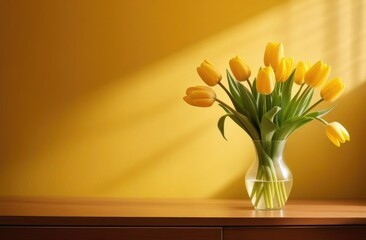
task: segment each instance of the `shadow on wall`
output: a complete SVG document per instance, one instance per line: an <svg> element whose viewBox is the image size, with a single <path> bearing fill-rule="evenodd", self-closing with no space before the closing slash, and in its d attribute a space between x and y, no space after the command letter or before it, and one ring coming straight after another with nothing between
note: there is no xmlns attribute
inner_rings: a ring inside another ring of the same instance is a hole
<svg viewBox="0 0 366 240"><path fill-rule="evenodd" d="M322 57L346 79L361 86L364 74L363 69L365 47L362 43L365 33L362 23L364 18L362 2L342 0L336 1L255 1L230 0L225 2L201 1L193 5L188 1L174 2L166 0L150 1L64 1L60 2L42 1L25 1L20 7L10 1L0 1L0 23L10 23L0 30L5 32L2 47L0 81L5 79L6 88L0 88L1 108L4 123L0 125L2 133L0 171L0 195L48 195L138 197L242 197L244 171L253 152L248 151L252 147L248 138L242 131L228 121L227 136L231 143L225 144L215 126L222 112L221 108L201 109L193 108L182 101L185 88L191 85L202 84L194 69L206 57L211 60L222 70L227 67L227 60L238 54L243 56L255 73L261 63L265 44L269 41L283 41L288 54L295 57L301 55L306 60ZM298 184L312 187L304 176L299 178ZM297 174L309 174L311 171L298 172L299 167L290 159ZM304 188L297 196L308 196ZM296 137L296 133L289 142L289 150ZM334 150L324 137L324 145ZM325 176L329 177L332 172L328 170ZM127 180L122 183L124 174Z"/></svg>
<svg viewBox="0 0 366 240"><path fill-rule="evenodd" d="M215 193L208 197L210 198L215 199L241 199L248 198L245 186L245 172L241 175L237 177L233 180L227 185L223 188L219 189L220 190Z"/></svg>
<svg viewBox="0 0 366 240"><path fill-rule="evenodd" d="M28 136L44 122L48 123L59 113L72 107L75 103L82 101L112 82L128 79L127 75L136 72L150 64L200 40L219 32L283 2L279 0L260 0L253 4L238 0L227 0L225 4L208 1L171 1L167 0L151 1L140 0L132 1L103 1L91 0L54 2L50 1L35 0L34 1L0 1L0 36L7 36L0 39L1 54L0 59L0 79L2 86L0 90L0 99L2 103L1 115L8 117L2 118L0 126L3 138L1 151L3 157L10 160L18 154L18 149L28 143L33 136Z"/></svg>
<svg viewBox="0 0 366 240"><path fill-rule="evenodd" d="M326 136L322 124L315 122L298 132L296 136L290 140L288 148L287 156L290 167L292 167L295 180L293 191L293 197L303 198L304 197L313 197L324 198L328 197L339 198L366 198L366 189L364 185L366 182L366 176L364 170L366 167L366 162L364 159L365 141L364 143L365 134L366 108L365 109L366 97L366 83L363 84L349 92L340 99L335 109L324 118L329 122L337 121L344 125L350 133L351 141L343 144L338 148L331 143ZM296 177L303 180L297 182Z"/></svg>
<svg viewBox="0 0 366 240"><path fill-rule="evenodd" d="M366 111L365 105L366 103L366 82L364 84L345 95L341 98L331 113L324 117L328 122L337 121L346 127L351 136L351 141L343 144L338 148L326 137L323 126L320 122L314 121L300 129L289 138L285 152L285 159L293 174L294 178L294 183L290 197L291 198L366 198L366 176L365 171L366 167L365 154L365 133ZM244 184L244 175L240 175L226 186L210 197L213 198L248 198Z"/></svg>
<svg viewBox="0 0 366 240"><path fill-rule="evenodd" d="M140 160L135 158L134 162L138 164L136 164L125 171L104 182L103 183L98 191L107 194L111 192L114 192L119 189L124 189L128 187L134 179L138 179L152 169L155 169L158 165L162 166L167 161L171 160L169 157L188 142L192 139L199 138L207 129L207 124L199 126L189 132L184 133L184 135L178 137L171 141L154 152L144 157ZM149 188L149 186L154 179L152 178L150 182L146 182L146 187ZM179 175L179 169L170 169L171 172L175 170L178 172L175 174ZM138 189L136 189L136 194L139 194ZM141 145L141 150L145 146ZM162 187L165 183L161 183ZM167 191L170 189L166 189Z"/></svg>
<svg viewBox="0 0 366 240"><path fill-rule="evenodd" d="M184 48L258 15L284 2L280 0L260 0L252 4L238 0L229 0L224 3L208 1L192 1L170 1L166 0L152 1L67 1L57 2L36 0L31 2L0 1L1 36L8 36L1 39L0 80L4 87L0 88L0 102L5 103L0 110L2 115L7 117L1 119L1 154L0 168L4 194L73 195L97 195L98 184L109 181L120 166L127 167L139 165L139 160L163 157L170 151L169 146L174 146L180 141L175 137L187 121L182 119L178 130L157 134L159 127L167 125L174 116L184 119L187 114L178 112L176 93L173 100L162 94L148 102L144 97L154 95L162 89L156 86L165 84L154 73L147 84L130 76L140 74L148 66ZM161 67L160 72L175 72L173 65L168 65L171 71ZM184 90L179 87L179 101ZM146 161L146 166L157 165ZM157 141L157 135L165 139ZM126 165L120 164L122 158ZM134 194L134 188L128 194Z"/></svg>

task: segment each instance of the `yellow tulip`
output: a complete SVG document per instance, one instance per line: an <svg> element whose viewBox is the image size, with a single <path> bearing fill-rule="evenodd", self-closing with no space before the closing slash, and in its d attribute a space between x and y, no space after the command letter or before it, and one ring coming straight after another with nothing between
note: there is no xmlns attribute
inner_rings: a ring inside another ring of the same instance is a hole
<svg viewBox="0 0 366 240"><path fill-rule="evenodd" d="M326 125L325 130L326 134L331 141L337 146L340 147L340 143L345 143L345 141L350 141L350 136L348 132L340 123L336 122L333 122Z"/></svg>
<svg viewBox="0 0 366 240"><path fill-rule="evenodd" d="M293 66L293 61L295 61L291 58L282 58L278 66L276 72L275 70L276 81L280 82L284 82L287 80L291 73Z"/></svg>
<svg viewBox="0 0 366 240"><path fill-rule="evenodd" d="M199 107L209 107L215 102L216 96L214 90L209 87L205 86L198 86L194 87L189 87L186 91L186 96L183 97L184 101L191 105Z"/></svg>
<svg viewBox="0 0 366 240"><path fill-rule="evenodd" d="M276 71L278 66L279 65L281 60L283 57L284 53L284 49L282 44L280 43L273 43L271 42L267 44L265 51L264 58L264 62L265 66L270 66L272 67L274 71Z"/></svg>
<svg viewBox="0 0 366 240"><path fill-rule="evenodd" d="M304 61L300 61L297 65L296 70L294 76L294 82L299 85L302 85L304 83L304 79L305 75L309 68L309 66L308 64L303 62Z"/></svg>
<svg viewBox="0 0 366 240"><path fill-rule="evenodd" d="M230 67L233 74L238 81L244 81L248 80L251 74L251 71L249 67L240 57L236 56L236 57L231 59L229 62Z"/></svg>
<svg viewBox="0 0 366 240"><path fill-rule="evenodd" d="M320 93L323 100L331 102L334 101L339 98L339 97L343 92L345 87L343 81L339 78L334 78L326 83L323 88L322 88Z"/></svg>
<svg viewBox="0 0 366 240"><path fill-rule="evenodd" d="M320 87L328 78L330 74L331 68L329 65L323 63L323 61L319 61L316 63L306 72L304 81L311 87L314 88Z"/></svg>
<svg viewBox="0 0 366 240"><path fill-rule="evenodd" d="M202 80L208 85L210 86L214 86L220 82L222 78L221 74L220 73L209 61L205 60L204 60L198 68L197 66L197 71Z"/></svg>
<svg viewBox="0 0 366 240"><path fill-rule="evenodd" d="M275 75L273 70L272 67L268 66L269 67L260 68L258 72L256 83L256 88L258 93L265 95L267 95L271 94L274 89L276 83L275 79Z"/></svg>

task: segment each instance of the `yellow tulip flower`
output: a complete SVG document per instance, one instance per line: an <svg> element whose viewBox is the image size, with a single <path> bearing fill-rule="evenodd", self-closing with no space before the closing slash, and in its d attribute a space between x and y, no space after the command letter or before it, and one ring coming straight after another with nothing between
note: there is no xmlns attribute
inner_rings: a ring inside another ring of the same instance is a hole
<svg viewBox="0 0 366 240"><path fill-rule="evenodd" d="M198 68L197 66L197 71L202 80L208 85L210 86L214 86L220 82L222 78L222 77L219 71L215 68L213 64L206 60L204 60Z"/></svg>
<svg viewBox="0 0 366 240"><path fill-rule="evenodd" d="M276 83L275 79L275 75L273 70L272 67L268 66L269 67L260 68L258 72L256 83L256 88L258 93L265 95L267 95L271 94L274 89Z"/></svg>
<svg viewBox="0 0 366 240"><path fill-rule="evenodd" d="M249 67L240 57L236 56L236 57L231 59L229 62L230 67L233 74L238 81L244 81L248 80L251 74L251 71Z"/></svg>
<svg viewBox="0 0 366 240"><path fill-rule="evenodd" d="M276 80L278 82L285 82L288 78L290 76L293 66L293 61L295 61L291 58L282 58L275 72Z"/></svg>
<svg viewBox="0 0 366 240"><path fill-rule="evenodd" d="M264 62L265 66L270 66L272 67L274 71L276 71L279 64L284 55L284 49L282 44L280 43L275 43L271 42L267 44L265 51L264 58Z"/></svg>
<svg viewBox="0 0 366 240"><path fill-rule="evenodd" d="M209 87L205 86L198 86L194 87L189 87L186 91L186 96L183 97L184 101L191 105L199 107L209 107L215 102L216 96L214 90Z"/></svg>
<svg viewBox="0 0 366 240"><path fill-rule="evenodd" d="M323 88L322 88L320 93L323 100L331 102L334 101L339 98L339 97L343 92L345 87L343 81L340 79L342 78L334 78L326 83Z"/></svg>
<svg viewBox="0 0 366 240"><path fill-rule="evenodd" d="M296 70L294 76L294 82L299 85L302 85L304 83L304 79L305 75L309 68L309 65L305 63L302 61L300 61L297 65Z"/></svg>
<svg viewBox="0 0 366 240"><path fill-rule="evenodd" d="M348 132L340 123L336 122L333 122L326 125L325 130L326 134L331 141L337 146L340 147L340 143L345 143L345 141L350 141L350 136Z"/></svg>
<svg viewBox="0 0 366 240"><path fill-rule="evenodd" d="M306 72L304 81L311 87L314 88L320 87L328 78L330 74L331 68L329 65L323 63L323 61L319 61L316 63Z"/></svg>

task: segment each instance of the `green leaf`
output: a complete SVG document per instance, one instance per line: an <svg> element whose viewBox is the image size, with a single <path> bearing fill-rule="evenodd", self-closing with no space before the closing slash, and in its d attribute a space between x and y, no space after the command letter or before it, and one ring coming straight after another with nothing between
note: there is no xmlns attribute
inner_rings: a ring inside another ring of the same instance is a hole
<svg viewBox="0 0 366 240"><path fill-rule="evenodd" d="M272 109L273 108L272 103L273 103L273 99L272 94L268 94L270 95L266 95L266 108L268 109Z"/></svg>
<svg viewBox="0 0 366 240"><path fill-rule="evenodd" d="M281 103L282 105L282 109L283 109L287 106L291 99L292 90L294 78L295 69L291 74L288 79L284 84L282 95L282 99Z"/></svg>
<svg viewBox="0 0 366 240"><path fill-rule="evenodd" d="M266 95L259 94L258 107L258 118L261 119L262 119L262 118L266 111Z"/></svg>
<svg viewBox="0 0 366 240"><path fill-rule="evenodd" d="M255 78L252 85L252 91L253 89L252 94L254 98L256 102L257 101L258 95L258 93L256 87L256 78Z"/></svg>
<svg viewBox="0 0 366 240"><path fill-rule="evenodd" d="M281 112L279 115L279 124L280 124L285 120L288 109L291 107L292 103L291 99L292 93L293 84L294 80L294 76L295 70L294 70L289 77L283 84L283 91L282 91L280 100L276 99L276 105L281 106L282 111ZM277 102L280 101L280 103Z"/></svg>
<svg viewBox="0 0 366 240"><path fill-rule="evenodd" d="M251 120L245 116L239 113L235 114L235 115L238 119L243 125L247 130L247 131L253 140L259 140L260 136L259 135L259 129L254 125L253 124Z"/></svg>
<svg viewBox="0 0 366 240"><path fill-rule="evenodd" d="M231 113L231 111L225 106L221 104L218 105L223 108L226 113Z"/></svg>
<svg viewBox="0 0 366 240"><path fill-rule="evenodd" d="M260 126L261 133L261 137L262 141L270 141L272 138L274 133L278 128L278 127L273 121L273 120L275 116L281 109L280 107L276 106L269 111L263 115Z"/></svg>
<svg viewBox="0 0 366 240"><path fill-rule="evenodd" d="M238 112L230 112L232 111L223 105L219 104L225 111L225 112L229 113L229 117L236 123L254 140L258 140L259 138L259 129L254 126L250 119L246 116Z"/></svg>
<svg viewBox="0 0 366 240"><path fill-rule="evenodd" d="M229 89L231 93L235 99L236 101L237 99L239 103L240 101L240 96L238 87L236 83L236 80L233 78L228 70L226 70L227 76L228 81Z"/></svg>
<svg viewBox="0 0 366 240"><path fill-rule="evenodd" d="M323 110L306 114L308 115L294 117L284 122L280 129L276 134L276 139L284 139L288 137L289 135L302 126L316 118L324 116L334 108L334 105L333 107Z"/></svg>
<svg viewBox="0 0 366 240"><path fill-rule="evenodd" d="M252 134L247 128L244 124L243 126L242 120L238 118L239 117L232 113L229 113L224 115L219 118L218 123L217 125L220 131L220 132L225 140L227 140L226 136L225 138L224 127L226 118L229 117L240 127L250 136L252 136Z"/></svg>
<svg viewBox="0 0 366 240"><path fill-rule="evenodd" d="M307 123L313 120L315 118L304 116L299 116L288 120L289 121L284 122L284 123L280 128L275 134L273 138L273 139L278 140L282 140L286 139L289 135L302 126Z"/></svg>
<svg viewBox="0 0 366 240"><path fill-rule="evenodd" d="M231 112L230 109L229 109L225 106L221 104L219 104L220 108L221 106L227 114L225 115L227 115L240 127L250 136L252 136L250 132L246 127L247 126L243 125L242 121L241 121L234 115L235 114ZM226 139L225 136L224 138Z"/></svg>
<svg viewBox="0 0 366 240"><path fill-rule="evenodd" d="M272 99L272 106L281 106L281 97L278 93L277 95L276 92L274 92L270 95ZM280 114L275 117L280 120L275 121L280 124L281 122L280 116L283 114L283 110L281 107L281 110Z"/></svg>
<svg viewBox="0 0 366 240"><path fill-rule="evenodd" d="M307 123L308 123L313 120L314 120L313 118L305 117L304 118L297 122L296 126L291 133Z"/></svg>
<svg viewBox="0 0 366 240"><path fill-rule="evenodd" d="M259 122L257 110L255 100L253 96L250 92L245 86L240 83L237 83L237 84L242 101L242 103L245 109L249 113L248 117L253 120L256 125L259 126Z"/></svg>
<svg viewBox="0 0 366 240"><path fill-rule="evenodd" d="M304 104L302 106L301 110L299 114L301 114L308 109L309 106L311 102L313 95L314 90L312 89L305 97Z"/></svg>
<svg viewBox="0 0 366 240"><path fill-rule="evenodd" d="M233 78L228 70L226 70L228 82L230 92L231 96L230 94L229 96L236 110L247 116L249 116L250 115L243 105L239 92L239 89L238 89L236 80Z"/></svg>
<svg viewBox="0 0 366 240"><path fill-rule="evenodd" d="M288 114L288 118L290 118L294 116L298 116L302 114L308 107L311 101L313 95L314 89L310 88L305 94L305 95L298 99L295 104L295 108L293 112L292 111L290 116L290 114Z"/></svg>
<svg viewBox="0 0 366 240"><path fill-rule="evenodd" d="M285 122L288 118L293 116L295 112L296 108L296 100L294 99L292 99L288 105L287 105L285 109L282 110L281 116L279 124L281 126L283 122Z"/></svg>
<svg viewBox="0 0 366 240"><path fill-rule="evenodd" d="M227 114L223 115L218 121L218 124L217 125L224 139L227 140L224 133L224 126L226 117L230 116L228 115L233 115L231 114Z"/></svg>
<svg viewBox="0 0 366 240"><path fill-rule="evenodd" d="M256 86L256 77L253 82L253 95L255 102L258 115L258 119L260 119L260 114L258 110L259 110L260 102L259 104L260 95L262 94L258 94Z"/></svg>
<svg viewBox="0 0 366 240"><path fill-rule="evenodd" d="M306 117L319 118L329 113L335 106L333 106L327 109L323 110L321 110L316 112L312 112L305 115Z"/></svg>

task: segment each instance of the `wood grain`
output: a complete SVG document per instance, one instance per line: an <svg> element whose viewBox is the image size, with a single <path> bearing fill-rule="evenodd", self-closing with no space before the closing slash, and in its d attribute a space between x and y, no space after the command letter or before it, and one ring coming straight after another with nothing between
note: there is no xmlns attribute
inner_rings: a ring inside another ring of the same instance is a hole
<svg viewBox="0 0 366 240"><path fill-rule="evenodd" d="M249 240L268 239L273 240L296 239L300 239L325 240L323 239L342 240L346 239L349 240L354 240L365 239L366 235L366 228L358 226L328 226L324 227L314 226L301 227L295 226L297 227L264 227L232 228L224 228L224 234L223 239L228 240Z"/></svg>
<svg viewBox="0 0 366 240"><path fill-rule="evenodd" d="M9 226L19 225L58 226L62 225L77 226L122 226L126 227L143 226L167 226L171 227L178 226L242 226L303 225L366 225L366 200L290 200L284 210L270 211L255 211L247 200L219 200L155 199L121 199L43 198L8 198L2 197L0 201L0 225Z"/></svg>
<svg viewBox="0 0 366 240"><path fill-rule="evenodd" d="M222 232L221 228L162 228L132 228L110 227L100 227L94 228L86 227L51 227L13 228L9 227L1 228L0 226L0 239L23 240L50 240L48 239L57 240L73 239L104 240L130 240L175 240L179 239L196 240L221 240Z"/></svg>

